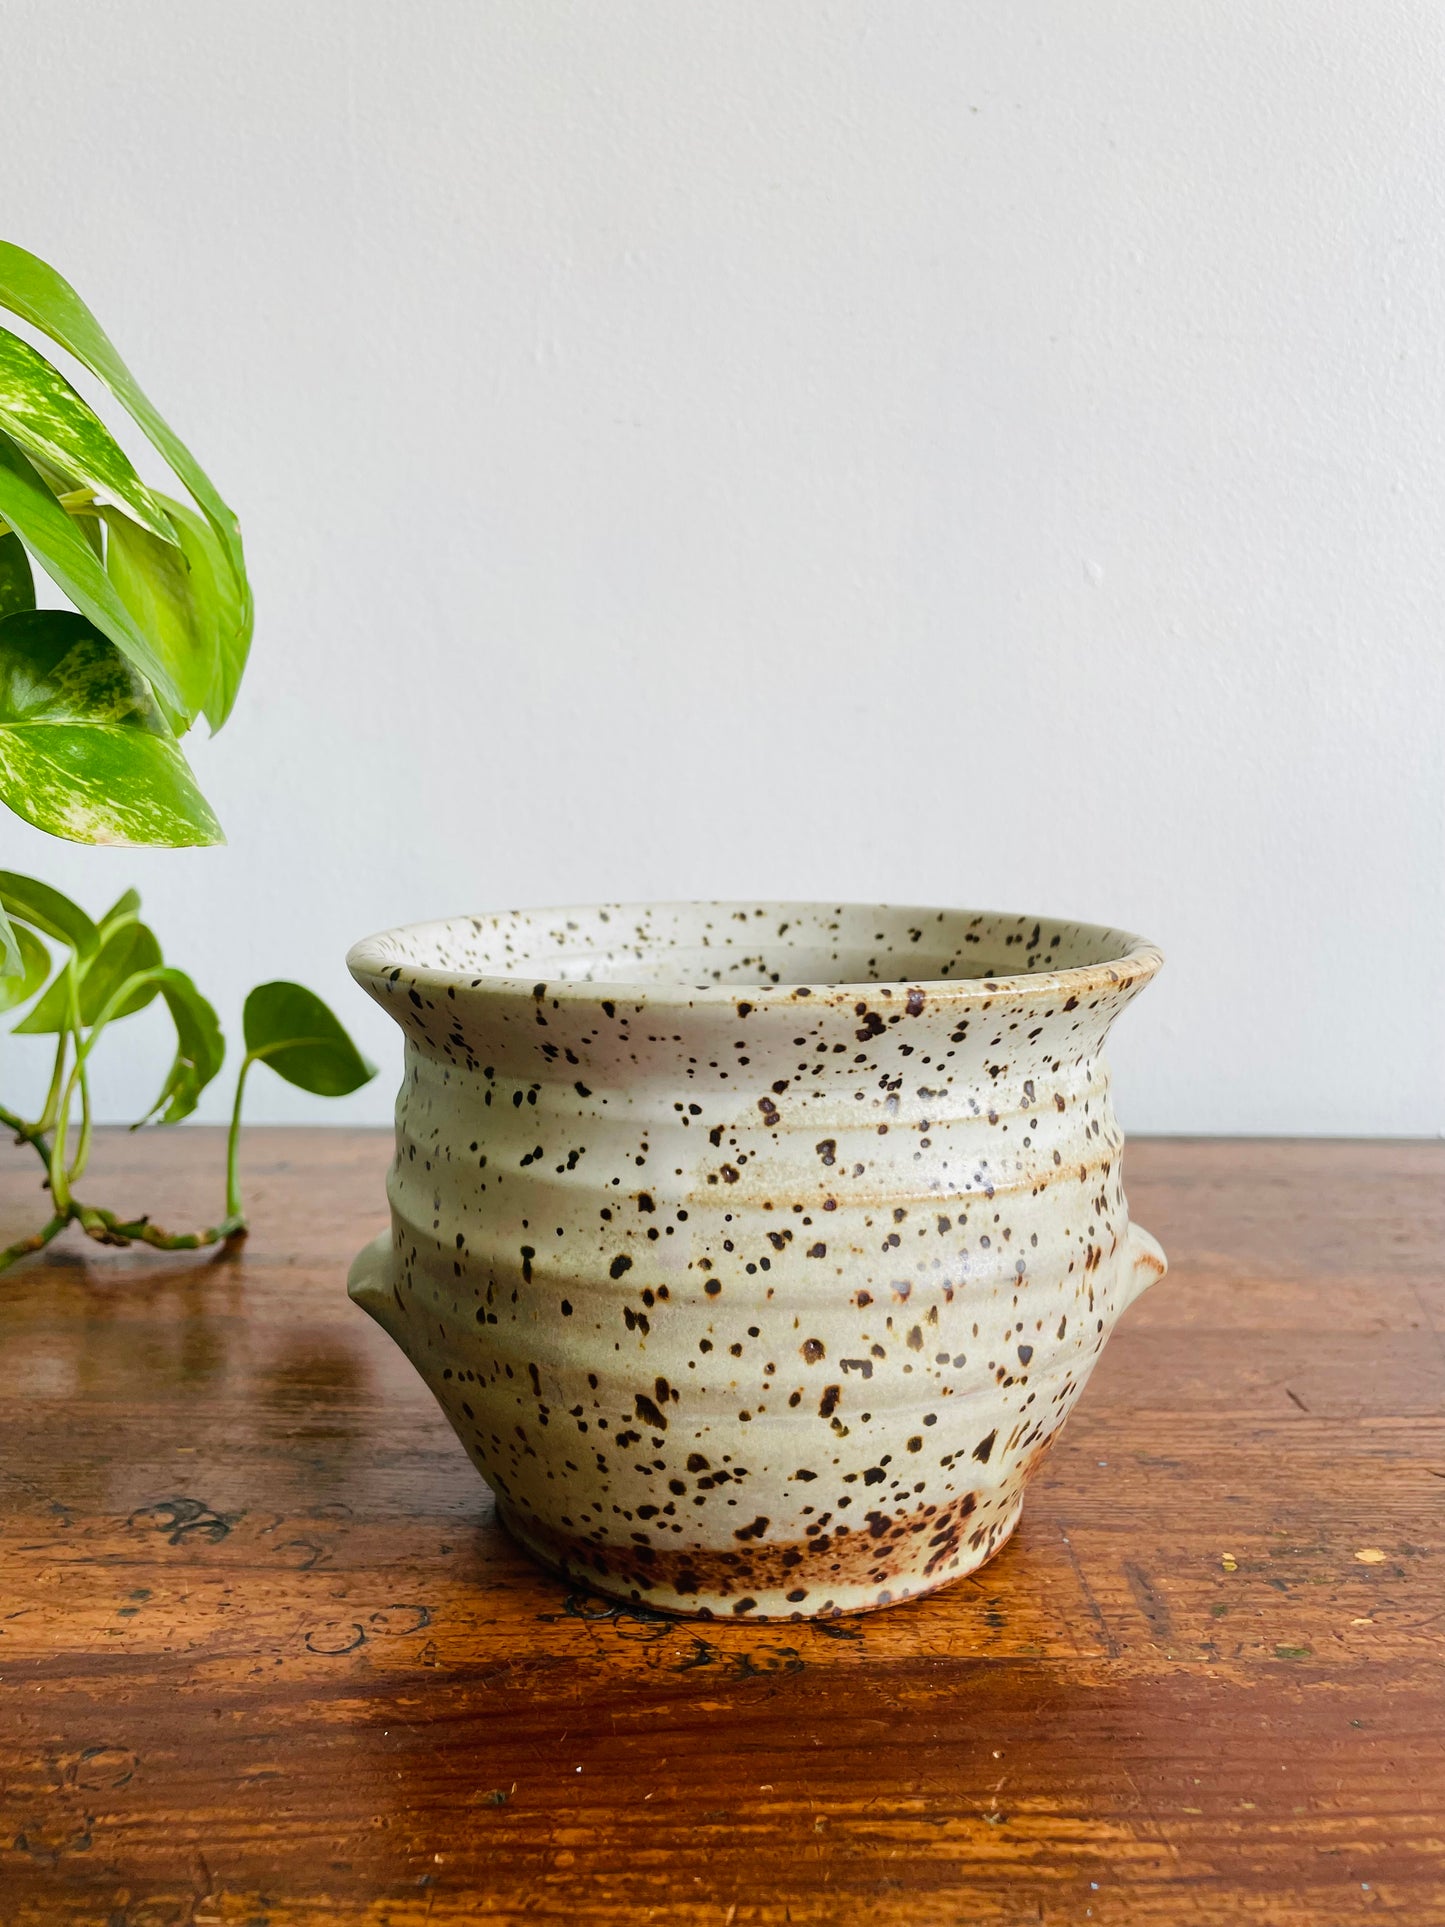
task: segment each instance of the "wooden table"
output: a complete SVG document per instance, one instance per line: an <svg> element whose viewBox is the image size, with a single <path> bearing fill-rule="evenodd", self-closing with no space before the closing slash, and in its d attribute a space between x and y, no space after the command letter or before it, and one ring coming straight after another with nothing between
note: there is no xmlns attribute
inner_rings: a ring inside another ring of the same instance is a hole
<svg viewBox="0 0 1445 1927"><path fill-rule="evenodd" d="M1173 1277L1128 1315L1031 1497L1018 1535L988 1568L927 1601L828 1626L690 1625L620 1611L533 1570L495 1526L490 1498L406 1362L344 1296L345 1262L383 1223L388 1140L374 1133L253 1132L247 1158L255 1232L243 1256L218 1262L101 1252L76 1239L0 1282L5 1395L0 1490L0 1914L6 1927L452 1926L481 1921L624 1923L1060 1923L1320 1927L1372 1915L1427 1927L1445 1923L1445 1346L1445 1145L1159 1142L1134 1144L1126 1166L1135 1213L1171 1250ZM221 1145L200 1130L105 1142L96 1196L183 1219L217 1193ZM0 1237L15 1237L38 1216L33 1172L14 1152L0 1184Z"/></svg>

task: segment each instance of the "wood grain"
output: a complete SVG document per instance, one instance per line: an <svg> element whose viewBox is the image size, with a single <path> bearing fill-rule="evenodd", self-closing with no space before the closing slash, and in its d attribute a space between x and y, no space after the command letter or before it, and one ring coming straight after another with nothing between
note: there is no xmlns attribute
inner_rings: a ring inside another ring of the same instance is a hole
<svg viewBox="0 0 1445 1927"><path fill-rule="evenodd" d="M256 1232L239 1258L201 1262L64 1245L0 1283L5 1386L0 1463L0 1919L9 1927L315 1927L527 1922L1054 1924L1323 1927L1373 1914L1420 1927L1445 1922L1445 1402L1445 1147L1432 1144L1135 1143L1126 1164L1134 1212L1170 1249L1172 1278L1128 1315L1032 1495L1013 1543L976 1577L915 1605L832 1625L704 1627L628 1614L535 1572L496 1528L490 1498L408 1365L344 1296L345 1262L383 1223L387 1139L373 1133L253 1132L247 1174ZM103 1143L95 1195L185 1221L214 1201L221 1146L199 1130ZM12 1153L0 1183L0 1239L27 1229L40 1204L31 1167Z"/></svg>

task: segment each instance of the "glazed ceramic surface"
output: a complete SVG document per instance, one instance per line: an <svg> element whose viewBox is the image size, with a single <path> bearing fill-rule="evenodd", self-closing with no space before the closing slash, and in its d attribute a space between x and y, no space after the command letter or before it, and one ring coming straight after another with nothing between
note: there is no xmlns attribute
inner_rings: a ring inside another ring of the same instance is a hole
<svg viewBox="0 0 1445 1927"><path fill-rule="evenodd" d="M938 1586L981 1565L1015 1527L1027 1479L1060 1429L1120 1312L1165 1269L1159 1246L1129 1222L1102 1044L1113 1019L1162 961L1144 940L1101 927L971 911L858 906L682 904L507 913L412 927L367 940L350 952L350 970L407 1036L389 1192L394 1228L358 1257L349 1287L421 1371L496 1497L504 1524L537 1557L602 1591L676 1612L801 1617L880 1607Z"/></svg>

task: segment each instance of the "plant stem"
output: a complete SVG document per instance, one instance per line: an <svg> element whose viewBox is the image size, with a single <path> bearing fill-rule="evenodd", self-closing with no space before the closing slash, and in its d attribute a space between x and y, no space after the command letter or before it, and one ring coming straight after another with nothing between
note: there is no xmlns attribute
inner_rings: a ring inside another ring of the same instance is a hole
<svg viewBox="0 0 1445 1927"><path fill-rule="evenodd" d="M52 1149L43 1134L43 1124L32 1125L0 1105L0 1124L14 1132L16 1142L30 1143L48 1169Z"/></svg>
<svg viewBox="0 0 1445 1927"><path fill-rule="evenodd" d="M87 1070L83 1058L79 1062L80 1078L79 1085L82 1108L82 1120L75 1158L68 1168L67 1178L69 1183L74 1183L83 1175L88 1159L92 1135L92 1111Z"/></svg>
<svg viewBox="0 0 1445 1927"><path fill-rule="evenodd" d="M123 1221L114 1213L97 1207L77 1207L76 1215L88 1235L103 1243L124 1245L137 1240L163 1250L192 1250L240 1239L246 1232L245 1222L229 1216L218 1225L196 1232L173 1234L154 1224L146 1217Z"/></svg>
<svg viewBox="0 0 1445 1927"><path fill-rule="evenodd" d="M78 1087L81 1091L83 1108L88 1105L87 1060L107 1024L132 992L150 982L157 981L163 973L159 967L137 973L118 986L91 1023L88 1033L82 1034L79 1003L79 972L73 952L66 965L68 983L69 1027L75 1039L76 1058L64 1085L56 1121L56 1142L52 1152L51 1186L58 1205L68 1202L69 1194L64 1162L71 1102ZM78 1169L83 1169L89 1143L89 1132L83 1117L81 1142L77 1152Z"/></svg>
<svg viewBox="0 0 1445 1927"><path fill-rule="evenodd" d="M80 1040L79 999L79 977L75 956L72 951L65 966L66 973L69 1027L76 1040L77 1060L65 1082L55 1122L55 1134L50 1157L50 1187L57 1212L64 1211L70 1206L70 1194L66 1169L66 1158L71 1100L78 1076L83 1069L85 1047Z"/></svg>
<svg viewBox="0 0 1445 1927"><path fill-rule="evenodd" d="M244 1221L229 1217L198 1232L172 1233L142 1217L125 1221L112 1211L70 1200L63 1211L58 1210L43 1229L0 1250L0 1274L24 1257L44 1248L71 1222L76 1222L94 1241L111 1246L127 1246L137 1241L165 1251L196 1250L218 1245L229 1245L239 1242L248 1231Z"/></svg>
<svg viewBox="0 0 1445 1927"><path fill-rule="evenodd" d="M243 1097L246 1079L250 1066L256 1059L256 1054L248 1052L243 1060L239 1070L227 1144L226 1193L226 1207L228 1219L244 1223L243 1209L239 1183L238 1162Z"/></svg>
<svg viewBox="0 0 1445 1927"><path fill-rule="evenodd" d="M73 1197L69 1185L84 1173L93 1140L93 1116L88 1077L88 1057L105 1026L134 990L163 977L160 966L136 974L117 988L85 1032L80 1018L78 965L73 954L66 964L68 1015L58 1039L55 1065L43 1117L34 1125L0 1105L0 1125L13 1131L16 1141L31 1144L47 1168L55 1213L43 1229L0 1250L0 1274L26 1256L42 1249L73 1221L91 1238L101 1244L123 1246L139 1241L162 1251L198 1250L219 1245L230 1246L246 1236L247 1228L240 1195L238 1155L244 1085L251 1063L267 1052L248 1053L240 1067L227 1146L226 1215L219 1223L194 1232L172 1233L143 1216L128 1219ZM78 1090L81 1103L81 1126L74 1159L67 1167L68 1128L72 1102ZM74 1063L68 1062L71 1039L75 1046ZM53 1140L44 1134L53 1127Z"/></svg>
<svg viewBox="0 0 1445 1927"><path fill-rule="evenodd" d="M44 1248L69 1223L69 1215L57 1213L42 1230L24 1239L19 1240L0 1251L0 1273L6 1270L21 1258Z"/></svg>
<svg viewBox="0 0 1445 1927"><path fill-rule="evenodd" d="M43 1130L52 1129L61 1091L69 1040L69 1032L62 1026L58 1036L55 1063L51 1083L37 1129Z"/></svg>
<svg viewBox="0 0 1445 1927"><path fill-rule="evenodd" d="M248 1234L245 1219L231 1213L218 1224L196 1232L171 1233L144 1216L124 1220L115 1212L70 1198L63 1209L58 1209L43 1229L0 1250L0 1274L24 1257L44 1248L71 1222L76 1222L94 1241L111 1246L125 1246L140 1241L154 1248L171 1251L204 1249L211 1246L236 1244ZM2 1121L8 1124L13 1121L7 1113Z"/></svg>
<svg viewBox="0 0 1445 1927"><path fill-rule="evenodd" d="M139 1241L162 1251L198 1250L218 1245L231 1246L246 1237L248 1227L241 1211L235 1175L235 1138L228 1147L228 1195L226 1216L217 1224L195 1232L173 1233L151 1222L147 1216L125 1219L109 1209L89 1205L67 1194L62 1206L59 1200L54 1215L43 1229L0 1250L0 1274L9 1270L17 1261L46 1247L70 1222L76 1222L94 1241L119 1247ZM17 1143L30 1143L48 1169L54 1167L56 1147L46 1140L41 1129L0 1105L0 1125L12 1131Z"/></svg>

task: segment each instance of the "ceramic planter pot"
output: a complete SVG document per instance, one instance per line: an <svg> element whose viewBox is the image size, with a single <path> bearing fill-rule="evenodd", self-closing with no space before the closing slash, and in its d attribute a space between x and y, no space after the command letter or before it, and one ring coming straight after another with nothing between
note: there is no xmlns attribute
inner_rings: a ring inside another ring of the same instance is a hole
<svg viewBox="0 0 1445 1927"><path fill-rule="evenodd" d="M1102 1043L1113 1019L1162 961L1150 943L1103 927L969 911L858 906L681 904L509 913L414 926L358 944L348 967L407 1037L389 1192L393 1224L353 1265L350 1293L398 1342L431 1388L495 1496L504 1525L539 1560L605 1593L677 1613L802 1618L885 1607L975 1570L1017 1524L1025 1485L1080 1393L1117 1317L1166 1268L1158 1245L1129 1221Z"/></svg>

